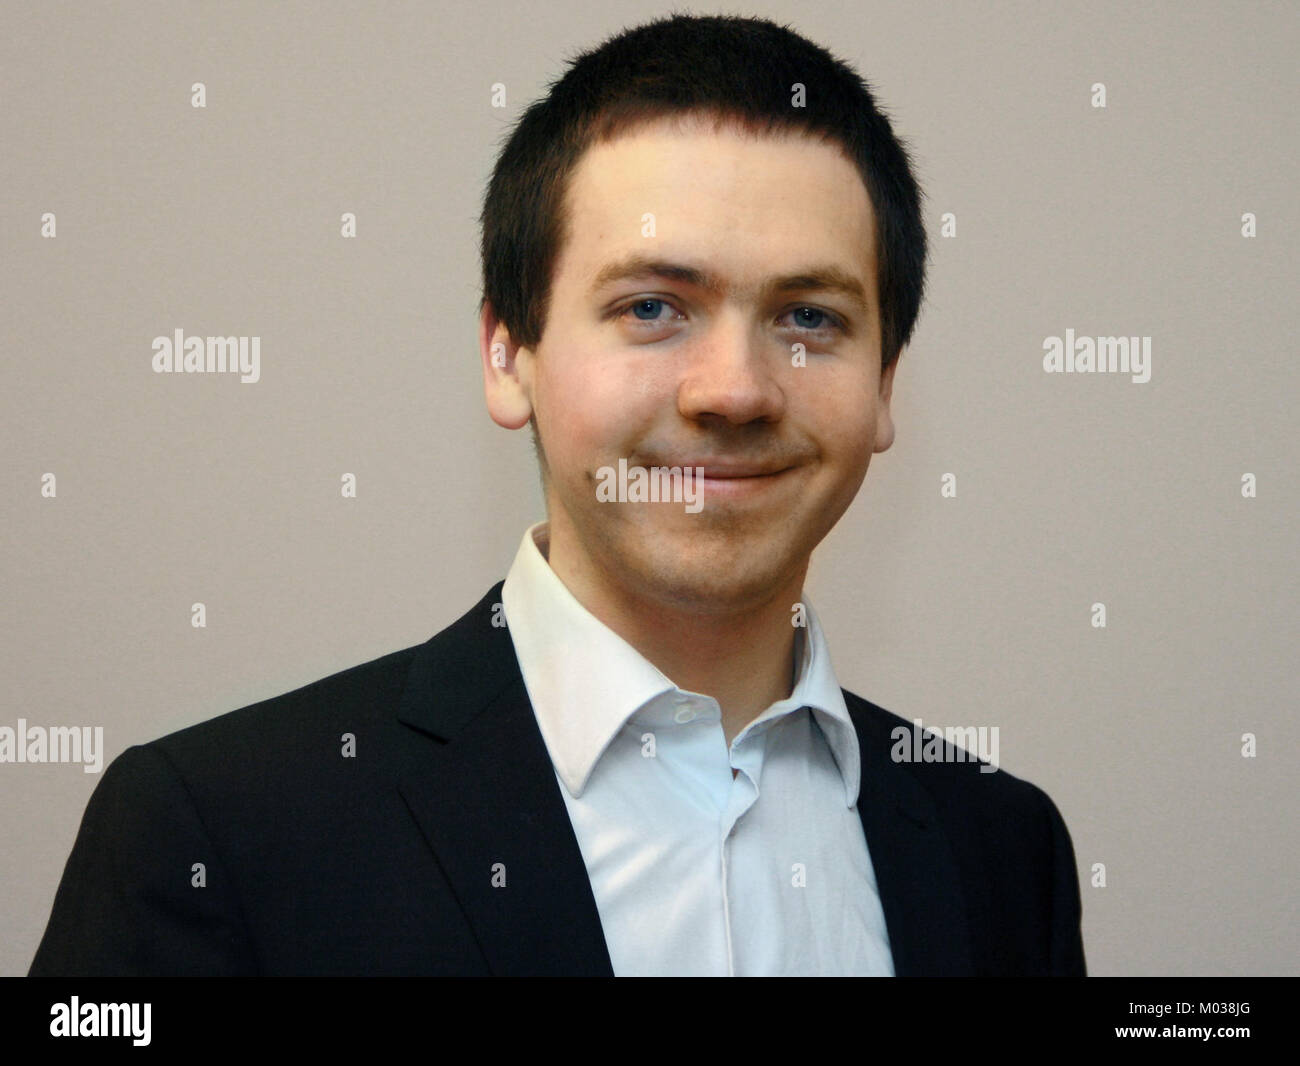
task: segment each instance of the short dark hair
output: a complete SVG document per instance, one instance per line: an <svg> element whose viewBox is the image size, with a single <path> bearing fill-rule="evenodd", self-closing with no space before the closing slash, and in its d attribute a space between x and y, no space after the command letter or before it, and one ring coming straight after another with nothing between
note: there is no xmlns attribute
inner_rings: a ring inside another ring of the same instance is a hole
<svg viewBox="0 0 1300 1066"><path fill-rule="evenodd" d="M700 112L762 132L801 131L839 145L860 172L876 217L876 248L883 373L910 339L923 296L927 241L921 214L921 192L906 151L863 79L840 59L786 27L761 18L672 15L621 32L571 61L568 70L521 116L500 153L487 188L480 220L483 291L479 311L487 301L518 345L536 348L545 330L554 266L569 228L564 198L573 169L589 146L612 139L654 119ZM804 106L792 106L796 85L804 86Z"/></svg>

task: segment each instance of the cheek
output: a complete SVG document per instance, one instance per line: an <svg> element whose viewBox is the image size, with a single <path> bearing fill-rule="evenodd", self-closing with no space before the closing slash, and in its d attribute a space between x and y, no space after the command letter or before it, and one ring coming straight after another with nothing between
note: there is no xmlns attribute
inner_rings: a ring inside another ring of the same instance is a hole
<svg viewBox="0 0 1300 1066"><path fill-rule="evenodd" d="M859 479L864 475L873 454L874 435L873 426L868 425L854 425L851 431L844 433L833 439L830 446L833 450L831 459L839 471L841 477Z"/></svg>
<svg viewBox="0 0 1300 1066"><path fill-rule="evenodd" d="M615 358L600 350L573 347L548 353L547 364L537 377L537 395L545 422L543 433L553 465L563 456L565 466L590 469L630 454L664 404L672 404L672 394L663 392L670 380L661 361Z"/></svg>
<svg viewBox="0 0 1300 1066"><path fill-rule="evenodd" d="M571 348L548 353L548 366L537 377L537 397L543 441L553 472L570 471L577 477L621 454L632 423L628 408L636 403L629 391L630 384L616 378L605 360Z"/></svg>
<svg viewBox="0 0 1300 1066"><path fill-rule="evenodd" d="M859 486L873 457L876 432L876 418L874 406L868 406L868 400L864 397L860 403L837 402L833 409L826 409L820 417L822 453L822 460L833 473L834 480ZM847 393L846 398L857 394Z"/></svg>
<svg viewBox="0 0 1300 1066"><path fill-rule="evenodd" d="M845 460L860 451L871 452L875 437L877 397L875 383L862 374L846 374L830 377L827 381L818 383L816 395L807 397L810 418L819 426L821 438L840 460Z"/></svg>

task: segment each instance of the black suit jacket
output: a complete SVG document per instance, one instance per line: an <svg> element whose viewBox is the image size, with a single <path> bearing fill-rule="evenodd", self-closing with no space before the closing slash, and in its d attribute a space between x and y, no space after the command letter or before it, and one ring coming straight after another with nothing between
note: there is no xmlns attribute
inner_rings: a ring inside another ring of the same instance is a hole
<svg viewBox="0 0 1300 1066"><path fill-rule="evenodd" d="M90 799L30 973L36 975L352 974L357 975L612 975L611 964L585 866L505 628L491 625L501 582L464 616L430 640L123 752L106 770ZM1084 975L1079 886L1070 836L1055 806L1043 791L1002 771L981 774L976 763L894 763L891 730L910 723L845 690L862 753L862 791L857 805L872 857L897 975ZM343 757L346 733L355 738L355 757Z"/></svg>

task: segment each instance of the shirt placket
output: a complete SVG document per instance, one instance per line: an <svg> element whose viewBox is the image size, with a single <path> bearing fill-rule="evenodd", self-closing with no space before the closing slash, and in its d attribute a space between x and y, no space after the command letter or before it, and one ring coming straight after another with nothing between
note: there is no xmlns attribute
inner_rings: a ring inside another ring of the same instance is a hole
<svg viewBox="0 0 1300 1066"><path fill-rule="evenodd" d="M740 771L731 778L727 799L720 820L721 884L727 952L728 976L736 976L730 892L730 877L731 873L730 850L731 840L740 821L756 802L759 792L756 784L761 766L763 745L761 731L746 735L734 745L727 771L729 777L733 766Z"/></svg>

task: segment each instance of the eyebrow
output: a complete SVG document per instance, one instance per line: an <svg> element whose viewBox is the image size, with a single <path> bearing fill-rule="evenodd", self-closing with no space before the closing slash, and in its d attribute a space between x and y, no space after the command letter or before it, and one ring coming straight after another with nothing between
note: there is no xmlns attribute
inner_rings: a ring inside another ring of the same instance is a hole
<svg viewBox="0 0 1300 1066"><path fill-rule="evenodd" d="M589 290L589 295L594 296L613 282L642 278L661 277L682 282L718 295L723 294L727 288L716 275L702 268L637 253L610 262L598 272ZM791 291L817 291L838 293L850 299L868 316L871 308L865 287L857 276L834 265L813 265L791 274L769 279L761 288L762 295L768 296Z"/></svg>

